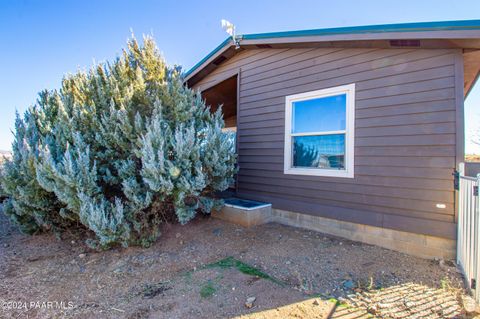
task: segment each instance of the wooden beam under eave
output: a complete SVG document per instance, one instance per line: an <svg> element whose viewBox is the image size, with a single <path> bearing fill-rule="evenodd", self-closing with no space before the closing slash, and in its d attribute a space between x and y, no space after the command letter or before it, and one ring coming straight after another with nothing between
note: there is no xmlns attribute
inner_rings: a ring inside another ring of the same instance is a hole
<svg viewBox="0 0 480 319"><path fill-rule="evenodd" d="M464 70L464 97L466 97L469 92L472 88L476 80L479 75L480 69L480 50L464 50L463 54Z"/></svg>

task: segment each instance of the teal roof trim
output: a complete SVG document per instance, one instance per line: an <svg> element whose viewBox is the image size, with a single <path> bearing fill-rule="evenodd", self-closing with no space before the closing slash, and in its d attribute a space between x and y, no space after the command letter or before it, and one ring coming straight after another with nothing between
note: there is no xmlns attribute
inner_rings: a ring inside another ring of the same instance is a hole
<svg viewBox="0 0 480 319"><path fill-rule="evenodd" d="M242 39L255 39L274 38L289 37L312 36L343 34L381 33L402 32L440 31L443 31L480 29L480 20L463 20L461 21L426 22L412 23L390 24L362 26L319 29L267 33L244 35Z"/></svg>
<svg viewBox="0 0 480 319"><path fill-rule="evenodd" d="M377 33L405 32L440 31L471 30L480 30L480 20L461 20L457 21L422 22L414 23L389 24L364 26L331 28L291 31L276 32L242 35L240 39L245 40L270 39L275 38L295 37L316 36L322 36L342 34L354 34ZM193 67L185 73L185 78L190 75L211 57L221 50L231 42L231 38L229 37Z"/></svg>

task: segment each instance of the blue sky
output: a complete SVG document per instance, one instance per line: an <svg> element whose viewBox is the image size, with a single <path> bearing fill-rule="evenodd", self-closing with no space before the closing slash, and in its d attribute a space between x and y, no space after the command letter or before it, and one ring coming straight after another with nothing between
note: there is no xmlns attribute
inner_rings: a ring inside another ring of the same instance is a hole
<svg viewBox="0 0 480 319"><path fill-rule="evenodd" d="M141 1L105 0L101 1L77 0L50 1L2 0L0 4L0 111L0 149L10 149L15 110L22 112L35 101L39 91L46 88L58 88L63 75L92 65L93 61L101 61L114 58L125 45L132 29L136 35L152 34L168 62L180 64L188 69L227 37L220 27L220 20L224 18L236 23L238 33L252 33L346 26L409 22L475 19L480 18L480 1L443 0L427 1L410 0L394 1L379 0L293 1L276 0L208 1ZM480 116L480 89L478 85L466 101L467 152L480 153L480 147L474 148L470 142L473 134L479 130Z"/></svg>

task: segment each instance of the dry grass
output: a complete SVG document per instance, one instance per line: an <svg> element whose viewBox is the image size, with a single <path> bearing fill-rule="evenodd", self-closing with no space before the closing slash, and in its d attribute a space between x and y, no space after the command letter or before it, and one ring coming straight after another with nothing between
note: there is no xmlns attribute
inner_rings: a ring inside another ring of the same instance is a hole
<svg viewBox="0 0 480 319"><path fill-rule="evenodd" d="M468 162L480 162L480 155L474 154L468 154L466 155L465 156L465 161Z"/></svg>

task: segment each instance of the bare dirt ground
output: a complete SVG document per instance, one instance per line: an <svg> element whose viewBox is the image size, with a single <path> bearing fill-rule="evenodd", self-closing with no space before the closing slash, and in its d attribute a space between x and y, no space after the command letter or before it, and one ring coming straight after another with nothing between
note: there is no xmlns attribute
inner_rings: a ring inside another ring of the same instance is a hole
<svg viewBox="0 0 480 319"><path fill-rule="evenodd" d="M269 224L247 229L211 218L199 217L187 225L166 225L163 234L156 244L147 249L136 247L99 252L90 250L81 239L70 237L59 240L48 234L28 236L19 233L0 212L0 318L256 318L465 318L465 312L461 305L462 280L453 263L424 260L377 247L349 241L314 232L273 224Z"/></svg>

